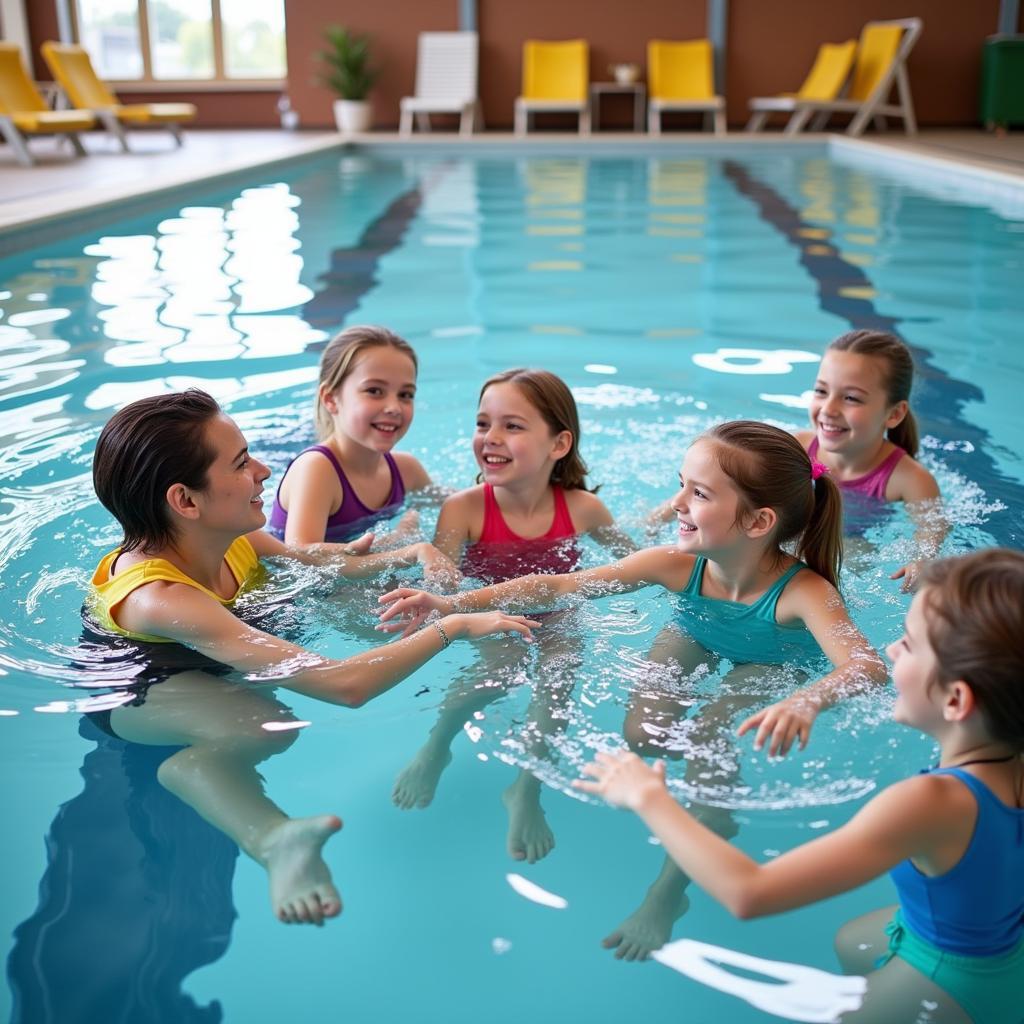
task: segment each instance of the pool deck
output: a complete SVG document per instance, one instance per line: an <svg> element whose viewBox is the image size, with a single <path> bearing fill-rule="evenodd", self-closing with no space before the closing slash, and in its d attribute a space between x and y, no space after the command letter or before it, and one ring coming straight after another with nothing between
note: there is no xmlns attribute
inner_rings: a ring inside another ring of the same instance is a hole
<svg viewBox="0 0 1024 1024"><path fill-rule="evenodd" d="M132 137L133 153L123 153L106 137L89 136L86 142L89 157L74 159L65 143L49 139L33 140L30 145L38 164L28 168L17 165L8 147L0 147L0 238L16 248L34 244L33 230L50 235L57 219L76 212L101 216L104 208L181 188L194 182L232 175L260 166L283 163L337 146L343 139L336 133L325 131L291 133L279 130L197 130L187 133L185 144L179 149L165 132L136 132ZM669 134L658 136L604 132L583 138L574 134L533 133L528 137L527 146L579 147L579 151L667 148L677 152L681 142L703 148L742 143L750 145L828 143L840 151L857 151L883 160L963 173L1024 194L1024 133L1018 131L999 138L979 130L926 130L911 138L897 134L874 134L858 141L841 135L807 133L791 141L777 133L733 132L724 138L703 134ZM354 145L419 148L439 145L451 152L483 146L514 150L524 141L508 133L488 133L464 140L453 134L434 133L402 138L396 134L376 132L348 140Z"/></svg>

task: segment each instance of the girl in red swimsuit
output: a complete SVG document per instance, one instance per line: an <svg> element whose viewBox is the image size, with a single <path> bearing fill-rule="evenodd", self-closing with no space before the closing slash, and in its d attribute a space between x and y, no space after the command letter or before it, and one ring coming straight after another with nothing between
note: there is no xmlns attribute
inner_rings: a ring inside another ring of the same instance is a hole
<svg viewBox="0 0 1024 1024"><path fill-rule="evenodd" d="M492 583L535 572L566 573L576 569L580 555L576 538L588 532L621 555L633 549L632 543L614 528L612 515L586 483L587 468L579 453L580 424L575 402L567 385L558 376L543 370L513 369L490 378L481 389L473 449L480 472L477 485L450 496L441 507L433 544L468 575ZM497 643L487 648L485 675L474 669L469 679L457 681L447 695L429 739L396 781L392 799L400 808L426 807L432 800L441 775L451 758L449 746L471 714L506 692L490 680L510 677L513 660L521 655ZM557 629L554 617L548 620L542 662L533 670L535 694L527 719L538 724L540 737L557 732L555 702L568 699L571 688L571 667L575 656L574 638ZM508 851L513 858L532 863L547 854L555 843L539 804L540 782L525 769L503 796L509 815Z"/></svg>

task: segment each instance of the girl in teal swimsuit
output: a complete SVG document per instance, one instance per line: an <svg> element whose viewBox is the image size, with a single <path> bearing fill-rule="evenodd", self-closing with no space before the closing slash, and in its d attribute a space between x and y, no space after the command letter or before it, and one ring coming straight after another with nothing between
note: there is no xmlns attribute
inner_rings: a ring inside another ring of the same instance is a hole
<svg viewBox="0 0 1024 1024"><path fill-rule="evenodd" d="M853 889L888 870L900 904L856 918L840 930L836 947L845 971L868 977L863 1005L841 1017L844 1024L892 1024L926 1019L933 1024L1021 1024L1021 980L1024 976L1024 653L1019 642L1024 629L1024 553L996 548L928 565L907 616L903 638L888 648L896 688L895 719L933 737L939 746L938 766L886 789L844 826L761 866L711 832L673 801L665 786L663 762L649 768L636 754L603 755L583 770L595 781L577 781L576 786L637 813L680 867L737 916L744 918L782 912Z"/></svg>
<svg viewBox="0 0 1024 1024"><path fill-rule="evenodd" d="M886 680L884 664L849 618L836 588L841 557L841 500L834 482L810 458L796 439L776 427L752 421L733 421L714 427L691 444L679 472L680 489L671 504L679 524L677 544L642 550L606 566L562 575L534 575L446 597L404 587L382 596L381 630L409 635L431 614L512 605L538 610L573 592L592 597L625 592L656 584L679 596L681 623L690 637L736 662L776 664L792 661L795 652L827 655L834 668L825 676L743 721L738 733L756 730L755 749L767 745L770 754L785 754L796 740L804 747L816 716L825 707ZM794 542L797 558L782 548Z"/></svg>
<svg viewBox="0 0 1024 1024"><path fill-rule="evenodd" d="M755 747L783 755L797 739L803 747L819 710L885 680L884 664L850 620L836 588L841 556L841 501L837 487L791 435L774 427L749 420L720 424L696 440L686 454L671 507L679 525L677 544L641 550L607 566L563 575L535 575L447 598L403 588L384 596L383 628L411 632L430 611L512 605L541 609L572 592L594 597L659 584L676 597L683 637L663 630L649 656L654 671L659 662L689 672L718 653L735 663L820 665L823 652L833 663L832 671L784 699L745 718L738 731L756 730ZM668 940L673 923L688 907L685 892L689 879L668 859L638 909L603 940L620 959L641 960ZM647 694L630 702L624 729L631 746L642 751L656 745L665 754L664 739L684 705L677 699L654 700ZM694 722L694 749L705 748L719 738L725 724L757 701L744 679L704 707ZM688 757L687 777L714 775L718 785L735 783L735 770ZM704 806L700 817L721 836L732 837L737 829L727 810ZM782 544L795 544L797 558L783 550Z"/></svg>

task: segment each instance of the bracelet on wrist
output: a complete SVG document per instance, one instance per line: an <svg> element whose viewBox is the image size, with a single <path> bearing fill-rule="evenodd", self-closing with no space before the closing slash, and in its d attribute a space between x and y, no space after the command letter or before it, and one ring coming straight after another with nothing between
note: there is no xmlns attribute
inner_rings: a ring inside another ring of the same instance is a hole
<svg viewBox="0 0 1024 1024"><path fill-rule="evenodd" d="M432 624L440 637L442 642L442 650L450 646L452 642L450 638L443 627L439 622L435 621Z"/></svg>

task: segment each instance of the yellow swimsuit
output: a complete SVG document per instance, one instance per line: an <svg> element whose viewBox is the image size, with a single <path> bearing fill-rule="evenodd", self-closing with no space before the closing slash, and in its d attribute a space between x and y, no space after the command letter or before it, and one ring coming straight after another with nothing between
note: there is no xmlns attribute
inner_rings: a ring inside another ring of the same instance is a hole
<svg viewBox="0 0 1024 1024"><path fill-rule="evenodd" d="M89 609L97 624L109 631L135 640L163 643L175 642L167 638L132 632L119 626L113 618L112 611L131 593L142 585L156 581L181 583L199 590L227 607L232 605L246 584L251 583L260 565L259 559L249 540L243 536L233 542L224 557L238 586L234 595L226 599L197 582L166 560L157 558L136 563L114 576L110 575L112 566L121 552L120 547L107 554L100 562L92 578L92 590L89 600Z"/></svg>

